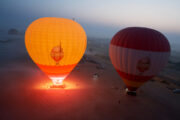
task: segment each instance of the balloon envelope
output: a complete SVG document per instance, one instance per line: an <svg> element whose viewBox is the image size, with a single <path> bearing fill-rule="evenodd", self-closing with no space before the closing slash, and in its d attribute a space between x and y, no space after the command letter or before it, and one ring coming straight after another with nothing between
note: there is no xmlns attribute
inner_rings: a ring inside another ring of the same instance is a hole
<svg viewBox="0 0 180 120"><path fill-rule="evenodd" d="M29 54L32 59L42 71L48 75L52 80L54 84L61 84L64 79L73 69L80 60L82 57L85 51L87 42L85 32L81 25L76 22L72 20L63 18L45 17L46 18L41 18L36 20L30 24L25 33L25 42L26 48Z"/></svg>
<svg viewBox="0 0 180 120"><path fill-rule="evenodd" d="M166 64L170 55L170 46L168 41L164 35L157 31L152 29L139 27L130 27L122 30L115 34L111 41L109 48L109 53L111 61L116 70L123 80L126 85L128 89L134 91L144 83L156 75Z"/></svg>

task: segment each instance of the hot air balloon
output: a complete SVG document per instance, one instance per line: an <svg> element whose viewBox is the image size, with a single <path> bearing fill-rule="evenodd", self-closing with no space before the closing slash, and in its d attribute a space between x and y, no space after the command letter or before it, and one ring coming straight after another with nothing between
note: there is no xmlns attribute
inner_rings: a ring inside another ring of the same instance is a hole
<svg viewBox="0 0 180 120"><path fill-rule="evenodd" d="M153 77L158 74L163 67L167 64L169 56L170 56L170 46L168 41L166 37L161 33L155 30L149 28L137 27L130 27L122 30L116 33L113 37L110 43L109 50L109 55L112 63L114 67L124 82L126 86L126 90L127 94L134 95L136 95L136 90L147 81Z"/></svg>
<svg viewBox="0 0 180 120"><path fill-rule="evenodd" d="M81 25L74 21L69 19L61 18L50 17L46 17L44 18L40 18L31 23L27 29L25 33L25 45L27 50L29 54L32 59L37 65L52 81L54 86L61 86L63 81L66 77L73 69L75 67L82 57L85 51L87 42L86 34L84 30L81 26Z"/></svg>

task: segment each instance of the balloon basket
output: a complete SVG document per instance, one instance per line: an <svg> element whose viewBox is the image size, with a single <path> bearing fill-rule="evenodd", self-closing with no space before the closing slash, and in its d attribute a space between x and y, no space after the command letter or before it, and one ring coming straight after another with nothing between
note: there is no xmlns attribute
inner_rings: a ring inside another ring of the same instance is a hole
<svg viewBox="0 0 180 120"><path fill-rule="evenodd" d="M64 84L62 85L51 85L50 88L63 88L63 89L67 86Z"/></svg>
<svg viewBox="0 0 180 120"><path fill-rule="evenodd" d="M132 91L127 88L125 90L127 95L134 96L136 96L136 91Z"/></svg>

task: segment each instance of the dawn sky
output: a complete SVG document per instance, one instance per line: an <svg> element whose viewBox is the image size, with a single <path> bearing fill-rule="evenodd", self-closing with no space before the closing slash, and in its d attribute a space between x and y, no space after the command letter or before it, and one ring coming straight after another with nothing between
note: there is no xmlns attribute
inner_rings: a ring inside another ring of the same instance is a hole
<svg viewBox="0 0 180 120"><path fill-rule="evenodd" d="M88 34L92 35L96 34L100 36L106 35L112 36L113 33L122 28L130 26L141 26L153 28L161 31L175 33L180 33L180 0L0 0L0 28L3 29L11 27L20 28L24 29L34 20L40 17L60 17L71 18L69 19L75 18L77 22L83 25Z"/></svg>

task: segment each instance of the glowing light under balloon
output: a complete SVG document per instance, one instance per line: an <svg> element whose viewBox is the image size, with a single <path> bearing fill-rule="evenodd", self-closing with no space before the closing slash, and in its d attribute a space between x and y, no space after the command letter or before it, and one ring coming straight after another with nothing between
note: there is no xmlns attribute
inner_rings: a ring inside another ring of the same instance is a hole
<svg viewBox="0 0 180 120"><path fill-rule="evenodd" d="M66 76L62 77L50 77L50 78L55 86L55 84L58 85L62 85L62 83Z"/></svg>

